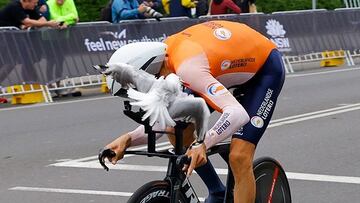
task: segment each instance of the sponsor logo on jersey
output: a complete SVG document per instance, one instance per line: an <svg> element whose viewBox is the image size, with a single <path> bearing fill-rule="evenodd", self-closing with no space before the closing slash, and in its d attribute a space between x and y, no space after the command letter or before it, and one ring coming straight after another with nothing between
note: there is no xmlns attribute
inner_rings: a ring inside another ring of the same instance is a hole
<svg viewBox="0 0 360 203"><path fill-rule="evenodd" d="M214 30L218 28L222 28L223 26L220 24L216 22L210 21L202 23L202 25L206 26Z"/></svg>
<svg viewBox="0 0 360 203"><path fill-rule="evenodd" d="M213 83L209 85L207 89L207 93L212 96L224 95L224 94L228 93L228 90L221 84L217 82L215 83Z"/></svg>
<svg viewBox="0 0 360 203"><path fill-rule="evenodd" d="M227 30L229 29L223 28L218 28L214 30L214 35L217 39L222 40L226 40L230 39L232 34L231 31Z"/></svg>
<svg viewBox="0 0 360 203"><path fill-rule="evenodd" d="M189 34L191 33L181 32L181 34L187 36L187 37L191 37L193 35Z"/></svg>
<svg viewBox="0 0 360 203"><path fill-rule="evenodd" d="M239 136L243 136L243 128L242 126L239 130L234 133L234 135Z"/></svg>
<svg viewBox="0 0 360 203"><path fill-rule="evenodd" d="M265 95L264 99L261 104L257 111L257 115L263 119L266 120L268 117L274 105L274 103L271 99L272 93L273 95L273 90L269 88L268 89Z"/></svg>
<svg viewBox="0 0 360 203"><path fill-rule="evenodd" d="M223 70L223 71L228 69L244 67L248 65L249 63L253 63L255 62L255 58L241 58L243 59L238 59L230 61L231 60L226 60L222 61L221 66L221 70Z"/></svg>
<svg viewBox="0 0 360 203"><path fill-rule="evenodd" d="M230 116L230 113L224 113L221 117L220 119L212 129L214 131L219 135L221 135L230 125L231 124L229 120L226 119Z"/></svg>
<svg viewBox="0 0 360 203"><path fill-rule="evenodd" d="M261 117L257 116L253 116L251 119L251 123L254 127L258 128L262 128L264 125L264 121Z"/></svg>
<svg viewBox="0 0 360 203"><path fill-rule="evenodd" d="M229 60L224 60L223 62L222 60L221 66L221 70L225 70L230 68L231 64L231 61Z"/></svg>

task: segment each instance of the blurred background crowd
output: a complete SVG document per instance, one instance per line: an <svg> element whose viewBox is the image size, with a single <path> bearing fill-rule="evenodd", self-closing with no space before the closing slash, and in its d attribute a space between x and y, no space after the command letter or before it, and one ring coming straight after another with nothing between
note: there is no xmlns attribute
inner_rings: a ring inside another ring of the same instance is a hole
<svg viewBox="0 0 360 203"><path fill-rule="evenodd" d="M50 27L62 29L75 24L80 21L87 22L105 20L116 24L122 20L140 19L156 17L174 17L185 16L194 18L205 15L234 14L258 12L270 13L275 11L298 10L311 9L311 0L213 0L46 0L0 0L0 26L14 26L23 29L27 29L31 27ZM343 1L339 0L318 0L317 4L318 8L333 9L343 6Z"/></svg>

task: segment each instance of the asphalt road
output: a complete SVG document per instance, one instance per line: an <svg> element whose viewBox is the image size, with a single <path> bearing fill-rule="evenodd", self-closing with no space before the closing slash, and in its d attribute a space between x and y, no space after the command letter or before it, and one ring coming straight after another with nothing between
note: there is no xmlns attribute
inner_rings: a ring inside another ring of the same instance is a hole
<svg viewBox="0 0 360 203"><path fill-rule="evenodd" d="M102 170L96 160L98 150L120 134L132 129L137 125L122 115L122 100L104 95L93 95L84 97L58 100L52 104L41 104L19 107L0 107L0 203L47 202L76 203L97 202L116 203L125 202L134 191L143 184L149 181L163 178L166 161L158 158L128 157L108 172ZM360 202L360 91L360 68L350 69L325 69L288 75L271 124L258 146L256 156L272 156L281 162L289 176L293 202L317 203ZM200 197L206 197L206 189L196 174L191 177L191 181ZM216 168L226 168L225 164L216 156L211 158ZM166 146L166 138L159 141L162 146ZM212 116L213 122L217 115ZM220 175L223 180L226 175Z"/></svg>

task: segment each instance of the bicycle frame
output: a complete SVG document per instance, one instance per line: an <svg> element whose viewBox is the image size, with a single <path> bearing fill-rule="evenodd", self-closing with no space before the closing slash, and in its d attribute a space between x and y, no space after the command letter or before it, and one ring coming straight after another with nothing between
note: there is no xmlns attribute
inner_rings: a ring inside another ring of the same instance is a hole
<svg viewBox="0 0 360 203"><path fill-rule="evenodd" d="M141 151L131 150L125 151L125 154L143 155L145 156L152 157L154 156L169 159L167 171L165 180L170 182L170 203L178 203L178 195L180 191L184 193L189 203L200 202L191 184L186 177L182 169L184 163L179 163L179 158L185 154L186 150L183 145L183 133L184 129L188 126L188 123L180 121L176 121L175 133L163 131L153 131L150 125L148 119L142 122L142 117L145 112L140 110L137 112L132 111L129 101L124 101L125 111L124 109L124 114L133 120L140 124L145 126L145 131L148 135L147 151ZM175 145L174 154L168 151L164 151L158 152L155 147L156 141L156 133L169 134L175 135L176 142ZM228 164L229 158L228 159L229 150L229 143L223 143L215 146L208 150L207 155L209 156L215 154L219 154ZM231 203L233 198L232 189L234 184L234 180L233 176L229 167L228 168L229 173L227 179L227 189L225 197L226 203Z"/></svg>
<svg viewBox="0 0 360 203"><path fill-rule="evenodd" d="M147 151L125 151L126 154L143 155L150 157L154 156L169 159L167 171L165 179L161 181L152 181L139 188L130 199L131 202L139 202L136 198L142 195L145 190L150 191L149 189L160 186L162 191L169 191L170 195L166 194L166 198L170 198L170 203L178 203L180 199L183 202L197 203L200 201L182 169L184 165L190 164L190 160L185 154L186 149L183 145L183 131L187 128L188 123L180 121L176 121L175 132L157 131L152 130L148 119L141 120L145 113L141 108L136 112L131 110L132 107L129 101L124 101L125 109L124 114L138 123L145 126L145 133L148 134L148 146ZM284 170L280 164L274 159L270 157L263 157L253 161L253 169L256 180L257 191L256 202L282 202L291 203L291 193L289 183ZM224 203L232 203L234 198L232 189L234 188L234 177L230 168L229 161L229 150L230 143L220 143L207 150L207 156L218 154L227 162L228 168L228 173L226 185L226 189L224 199ZM168 150L160 151L156 151L155 145L156 141L156 133L169 134L175 135L175 149L172 151ZM105 163L105 158L111 158L116 155L114 151L105 148L100 151L98 158L105 170L109 170Z"/></svg>
<svg viewBox="0 0 360 203"><path fill-rule="evenodd" d="M124 101L125 111L124 109L124 114L136 122L145 126L145 131L148 135L147 151L126 151L125 154L144 155L150 157L154 156L169 159L167 172L166 175L165 180L169 181L170 185L170 202L173 203L178 202L178 195L180 191L183 187L183 182L186 183L188 190L185 194L189 194L187 198L189 198L193 202L195 197L198 203L199 201L189 181L185 181L186 177L177 163L179 156L183 155L185 151L183 148L183 131L187 126L188 124L184 122L176 122L175 133L168 132L162 131L153 131L150 125L148 120L142 121L142 117L145 112L141 111L137 112L133 112L130 105L129 101ZM155 147L156 141L156 133L170 134L174 134L176 141L174 153L171 153L168 151L157 152Z"/></svg>

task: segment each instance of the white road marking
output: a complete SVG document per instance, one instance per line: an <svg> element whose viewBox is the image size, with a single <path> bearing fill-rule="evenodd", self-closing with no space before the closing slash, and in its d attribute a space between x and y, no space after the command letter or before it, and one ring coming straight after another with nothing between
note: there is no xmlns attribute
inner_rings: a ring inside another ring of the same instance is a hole
<svg viewBox="0 0 360 203"><path fill-rule="evenodd" d="M310 73L296 74L297 73L293 74L290 74L285 77L289 78L302 77L307 76L320 75L325 74L329 74L342 72L353 71L360 70L360 67L356 67L354 68L350 68L342 69L327 71L323 71Z"/></svg>
<svg viewBox="0 0 360 203"><path fill-rule="evenodd" d="M286 172L288 179L301 180L309 180L313 181L330 182L341 183L356 184L360 184L360 177L342 176L326 175L318 174L314 174L300 173Z"/></svg>
<svg viewBox="0 0 360 203"><path fill-rule="evenodd" d="M45 107L57 105L67 104L83 102L93 101L107 99L118 99L117 97L111 96L100 96L102 97L91 98L74 100L70 101L58 101L51 103L41 103L27 106L23 106L4 108L0 109L0 112L3 111L19 110L24 109L28 109L41 107Z"/></svg>
<svg viewBox="0 0 360 203"><path fill-rule="evenodd" d="M360 184L360 177L343 176L333 175L326 175L318 174L304 173L290 172L286 172L288 179L300 180L313 181L330 182L343 183L356 184ZM110 170L134 171L151 172L167 172L167 166L144 165L126 164L117 164L115 165L109 165ZM97 161L93 161L91 162L82 162L72 163L66 162L53 164L53 166L70 167L80 168L84 168L103 169ZM222 175L227 175L227 168L215 168L217 174Z"/></svg>
<svg viewBox="0 0 360 203"><path fill-rule="evenodd" d="M333 108L319 111L293 116L288 117L271 121L268 127L275 127L299 122L328 116L347 112L351 111L360 110L360 103L356 103L358 104L354 104Z"/></svg>
<svg viewBox="0 0 360 203"><path fill-rule="evenodd" d="M45 192L60 193L64 193L83 194L101 195L116 196L130 197L133 193L127 192L122 192L106 191L88 190L68 189L50 188L30 187L22 187L21 186L17 187L9 188L9 190L27 191L38 192Z"/></svg>
<svg viewBox="0 0 360 203"><path fill-rule="evenodd" d="M133 193L127 192L106 191L88 190L68 189L53 188L33 187L25 187L20 186L16 187L10 188L8 189L14 191L19 191L38 192L43 192L58 193L77 194L97 195L114 196L130 197ZM200 202L204 202L205 198L203 197L199 197Z"/></svg>

